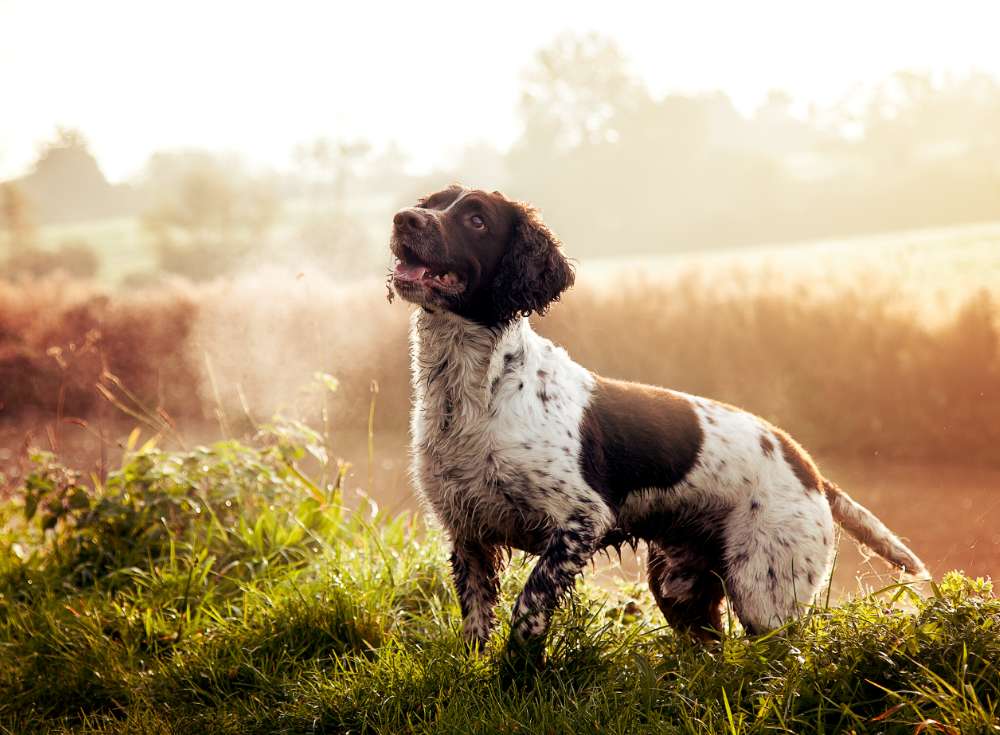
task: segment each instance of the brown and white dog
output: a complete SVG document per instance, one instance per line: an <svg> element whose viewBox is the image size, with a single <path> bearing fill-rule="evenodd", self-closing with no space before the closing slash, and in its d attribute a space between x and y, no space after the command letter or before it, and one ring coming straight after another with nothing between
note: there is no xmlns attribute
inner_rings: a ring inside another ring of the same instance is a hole
<svg viewBox="0 0 1000 735"><path fill-rule="evenodd" d="M648 544L648 578L653 595L670 625L706 640L722 628L720 604L726 594L745 629L755 634L784 624L813 599L829 570L834 543L834 521L891 563L911 574L926 573L921 561L871 513L822 476L806 452L785 433L759 417L715 401L665 389L604 378L576 364L564 350L533 332L526 316L544 312L575 279L558 241L532 208L500 195L452 186L396 213L390 247L397 261L390 281L398 296L418 306L411 321L413 479L451 539L453 574L462 610L464 635L473 643L483 645L492 631L504 550L521 549L539 557L513 609L512 644L543 642L553 609L597 550L642 539Z"/></svg>

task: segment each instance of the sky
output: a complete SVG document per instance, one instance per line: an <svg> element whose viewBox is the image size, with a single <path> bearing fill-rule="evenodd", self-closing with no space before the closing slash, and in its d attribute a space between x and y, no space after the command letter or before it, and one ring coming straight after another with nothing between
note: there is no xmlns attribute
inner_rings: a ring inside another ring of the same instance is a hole
<svg viewBox="0 0 1000 735"><path fill-rule="evenodd" d="M60 125L81 129L109 179L120 181L136 174L154 150L197 147L240 153L254 164L279 168L289 165L294 145L321 137L370 139L378 148L396 142L418 171L448 162L469 142L486 141L502 149L518 136L517 103L521 76L537 50L563 32L599 32L617 40L633 70L655 94L723 90L747 113L773 88L787 89L799 103L830 104L859 84L871 84L899 69L959 74L982 70L1000 78L1000 3L994 0L937 2L855 1L665 2L508 0L502 3L446 2L324 2L231 0L0 0L0 178L17 175L31 165L38 147Z"/></svg>

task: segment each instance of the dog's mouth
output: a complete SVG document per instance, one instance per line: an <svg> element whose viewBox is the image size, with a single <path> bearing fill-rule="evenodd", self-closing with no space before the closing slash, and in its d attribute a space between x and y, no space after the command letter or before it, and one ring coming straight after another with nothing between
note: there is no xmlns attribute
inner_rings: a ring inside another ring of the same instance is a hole
<svg viewBox="0 0 1000 735"><path fill-rule="evenodd" d="M465 284L458 274L446 266L432 264L422 259L410 248L404 245L396 249L397 256L392 277L394 283L398 286L420 287L451 294L457 294L464 290Z"/></svg>

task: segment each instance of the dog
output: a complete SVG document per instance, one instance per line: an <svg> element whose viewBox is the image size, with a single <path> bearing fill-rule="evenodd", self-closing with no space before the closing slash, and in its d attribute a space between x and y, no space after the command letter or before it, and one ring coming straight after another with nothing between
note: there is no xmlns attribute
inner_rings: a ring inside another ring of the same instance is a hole
<svg viewBox="0 0 1000 735"><path fill-rule="evenodd" d="M545 313L576 278L559 241L532 207L495 193L452 186L424 198L394 215L390 248L395 260L388 292L419 307L412 312L410 336L412 384L412 476L417 489L447 533L453 550L450 559L467 641L477 648L485 645L495 624L501 570L512 548L539 557L513 607L508 648L541 650L555 608L595 553L604 548L643 541L648 545L648 582L660 610L671 627L707 642L720 636L724 595L748 634L760 634L785 624L812 601L829 571L835 542L834 521L888 562L912 575L927 574L923 562L871 513L822 476L812 459L788 434L759 417L720 402L657 387L600 377L574 362L565 350L534 332L527 316Z"/></svg>

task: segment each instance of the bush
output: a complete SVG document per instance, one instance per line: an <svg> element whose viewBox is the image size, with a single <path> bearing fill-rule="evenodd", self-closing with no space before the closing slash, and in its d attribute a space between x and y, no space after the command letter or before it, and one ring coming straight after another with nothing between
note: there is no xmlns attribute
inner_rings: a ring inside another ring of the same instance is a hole
<svg viewBox="0 0 1000 735"><path fill-rule="evenodd" d="M196 313L196 305L180 290L121 301L114 300L84 284L59 278L49 278L29 285L0 287L0 418L13 419L43 415L52 420L67 416L91 419L99 416L107 402L96 387L99 383L135 409L141 407L122 393L115 380L153 414L159 407L179 415L201 415L201 398L190 387L198 383L198 366L188 353L187 342Z"/></svg>
<svg viewBox="0 0 1000 735"><path fill-rule="evenodd" d="M33 247L20 250L8 257L1 270L9 279L36 279L60 272L73 277L85 279L95 278L100 269L100 259L94 250L87 244L81 241L63 243L57 250L51 251Z"/></svg>
<svg viewBox="0 0 1000 735"><path fill-rule="evenodd" d="M50 452L35 452L31 458L34 468L24 480L25 519L37 519L42 532L61 526L62 533L53 534L46 567L75 587L118 585L120 570L175 562L177 554L192 549L211 554L216 564L226 568L231 580L252 576L255 564L296 564L305 556L308 533L322 530L326 517L316 512L320 505L329 505L339 493L342 474L337 474L335 485L321 490L294 467L309 448L314 459L327 460L320 438L299 423L266 428L255 449L230 440L184 452L161 452L151 446L131 456L121 469L112 472L104 483L84 485L78 472L62 466ZM300 525L289 524L275 513L292 512Z"/></svg>

